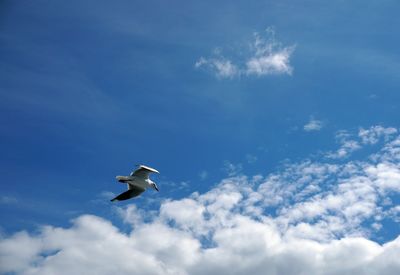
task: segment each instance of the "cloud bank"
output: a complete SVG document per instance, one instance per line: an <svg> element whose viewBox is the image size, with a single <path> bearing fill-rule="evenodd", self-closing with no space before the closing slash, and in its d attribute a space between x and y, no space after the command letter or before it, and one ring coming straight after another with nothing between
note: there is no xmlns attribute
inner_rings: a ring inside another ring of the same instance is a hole
<svg viewBox="0 0 400 275"><path fill-rule="evenodd" d="M399 223L400 207L394 203L400 192L400 138L397 134L397 129L376 126L368 129L361 129L354 139L361 147L373 152L361 160L340 161L330 158L323 162L310 159L287 164L272 174L247 176L240 171L221 181L217 186L202 195L196 192L185 198L164 200L155 214L149 219L148 213L133 204L116 210L125 223L129 224L131 229L124 233L109 221L97 216L83 215L73 220L71 227L65 228L46 225L37 233L19 232L11 236L2 237L0 241L0 273L13 272L19 274L234 274L400 274L400 237L380 243L373 240L379 237L384 223Z"/></svg>
<svg viewBox="0 0 400 275"><path fill-rule="evenodd" d="M290 58L296 46L282 46L282 44L275 39L275 32L273 28L266 29L266 31L264 36L258 33L254 33L254 40L248 50L248 54L244 57L234 61L231 59L224 57L219 50L215 51L214 56L207 58L201 57L195 64L196 68L204 67L216 75L217 78L232 78L242 76L248 76L252 75L259 76L286 74L291 75L293 70L292 66L290 64Z"/></svg>

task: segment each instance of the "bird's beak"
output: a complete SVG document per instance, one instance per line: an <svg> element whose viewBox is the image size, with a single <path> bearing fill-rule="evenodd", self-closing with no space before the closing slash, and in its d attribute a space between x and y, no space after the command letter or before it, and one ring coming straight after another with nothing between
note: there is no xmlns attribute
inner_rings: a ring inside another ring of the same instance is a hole
<svg viewBox="0 0 400 275"><path fill-rule="evenodd" d="M157 186L153 187L155 188L155 190L159 192L159 190Z"/></svg>

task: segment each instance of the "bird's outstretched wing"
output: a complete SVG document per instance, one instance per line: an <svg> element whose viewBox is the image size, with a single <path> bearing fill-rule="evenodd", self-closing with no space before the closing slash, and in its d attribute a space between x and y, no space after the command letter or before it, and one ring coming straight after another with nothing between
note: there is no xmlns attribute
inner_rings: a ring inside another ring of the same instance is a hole
<svg viewBox="0 0 400 275"><path fill-rule="evenodd" d="M122 193L117 196L110 201L114 201L117 200L119 201L126 200L135 197L139 195L145 191L145 189L135 186L128 184L128 188L129 190Z"/></svg>
<svg viewBox="0 0 400 275"><path fill-rule="evenodd" d="M150 173L160 173L155 169L144 165L140 165L137 169L130 174L132 176L139 177L144 179L148 179Z"/></svg>

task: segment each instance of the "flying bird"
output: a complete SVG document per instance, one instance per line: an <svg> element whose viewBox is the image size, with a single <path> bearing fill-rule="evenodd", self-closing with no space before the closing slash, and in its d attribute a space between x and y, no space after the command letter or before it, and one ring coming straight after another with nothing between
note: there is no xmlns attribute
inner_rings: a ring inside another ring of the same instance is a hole
<svg viewBox="0 0 400 275"><path fill-rule="evenodd" d="M149 177L149 173L160 173L156 169L143 165L139 165L139 167L128 176L116 176L116 178L119 182L127 184L128 190L120 194L111 200L112 202L117 200L118 201L126 200L134 197L138 196L147 189L151 188L159 192L159 190L155 182L152 181Z"/></svg>

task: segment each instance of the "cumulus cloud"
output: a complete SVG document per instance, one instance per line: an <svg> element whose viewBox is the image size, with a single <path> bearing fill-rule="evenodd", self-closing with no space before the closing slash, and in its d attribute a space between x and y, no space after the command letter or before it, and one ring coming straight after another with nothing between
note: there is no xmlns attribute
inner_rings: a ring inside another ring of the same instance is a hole
<svg viewBox="0 0 400 275"><path fill-rule="evenodd" d="M182 199L169 199L162 202L158 210L150 215L133 204L117 210L124 222L132 225L131 230L124 233L109 221L93 215L83 215L73 220L70 227L43 226L37 233L20 232L0 238L0 273L37 274L239 274L399 274L400 237L380 243L373 240L384 226L384 221L399 222L400 208L394 203L400 192L400 137L392 133L383 139L383 143L368 144L376 150L367 158L337 162L335 158L325 161L308 159L295 163L287 163L275 172L265 176L246 176L241 170L237 170L209 191L201 194L196 192ZM373 127L365 130L374 132Z"/></svg>
<svg viewBox="0 0 400 275"><path fill-rule="evenodd" d="M232 58L227 58L222 55L220 50L214 51L214 56L209 58L200 57L200 58L195 64L196 68L204 67L211 71L219 78L232 78L240 76L247 76L252 75L259 76L285 74L291 75L293 70L292 66L290 64L290 58L295 49L294 45L285 47L275 39L275 32L273 28L269 28L263 33L254 33L254 40L251 45L246 56L242 57L237 60L233 61Z"/></svg>
<svg viewBox="0 0 400 275"><path fill-rule="evenodd" d="M322 121L311 118L309 122L303 126L304 131L310 132L311 131L318 131L322 129L323 125Z"/></svg>

